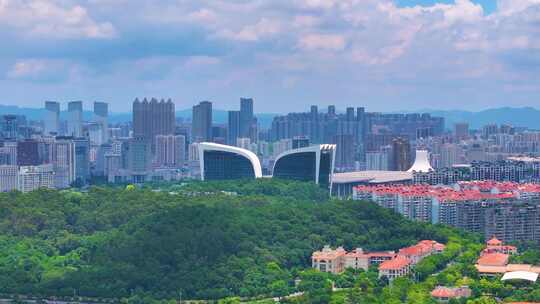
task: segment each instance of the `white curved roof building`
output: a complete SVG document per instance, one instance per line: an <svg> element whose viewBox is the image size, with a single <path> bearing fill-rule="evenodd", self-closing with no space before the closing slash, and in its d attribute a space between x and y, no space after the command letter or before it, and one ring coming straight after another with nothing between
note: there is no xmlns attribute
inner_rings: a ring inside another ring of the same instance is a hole
<svg viewBox="0 0 540 304"><path fill-rule="evenodd" d="M262 168L258 157L252 152L248 150L232 146L206 142L198 143L199 160L200 164L201 180L219 180L242 179L262 178Z"/></svg>
<svg viewBox="0 0 540 304"><path fill-rule="evenodd" d="M433 171L433 169L431 165L430 166L429 156L429 152L426 150L417 150L415 159L414 163L410 169L406 172L426 172Z"/></svg>
<svg viewBox="0 0 540 304"><path fill-rule="evenodd" d="M503 281L510 280L524 280L532 282L536 282L538 278L539 274L534 272L524 271L515 271L513 272L508 272L504 274L501 280Z"/></svg>
<svg viewBox="0 0 540 304"><path fill-rule="evenodd" d="M324 186L331 186L333 173L334 169L336 145L326 144L316 145L286 151L278 156L275 161L272 172L274 177L278 178L305 181L311 181Z"/></svg>

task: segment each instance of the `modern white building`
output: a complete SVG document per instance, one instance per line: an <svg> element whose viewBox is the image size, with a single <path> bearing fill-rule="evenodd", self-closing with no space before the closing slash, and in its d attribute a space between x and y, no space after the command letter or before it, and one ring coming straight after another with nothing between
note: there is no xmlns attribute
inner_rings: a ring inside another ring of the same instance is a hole
<svg viewBox="0 0 540 304"><path fill-rule="evenodd" d="M17 188L18 176L18 167L15 165L4 165L0 166L0 192L7 192L18 189Z"/></svg>
<svg viewBox="0 0 540 304"><path fill-rule="evenodd" d="M24 166L20 167L18 177L18 190L22 192L28 192L36 190L42 188L55 189L55 173L53 165L49 165L31 166Z"/></svg>
<svg viewBox="0 0 540 304"><path fill-rule="evenodd" d="M274 178L278 178L305 181L311 181L326 186L331 187L333 173L335 163L336 145L328 145L315 145L287 151L279 155L275 160L272 172Z"/></svg>
<svg viewBox="0 0 540 304"><path fill-rule="evenodd" d="M262 168L258 157L252 152L246 149L226 145L204 142L198 144L200 173L201 180L217 180L240 179L262 178Z"/></svg>

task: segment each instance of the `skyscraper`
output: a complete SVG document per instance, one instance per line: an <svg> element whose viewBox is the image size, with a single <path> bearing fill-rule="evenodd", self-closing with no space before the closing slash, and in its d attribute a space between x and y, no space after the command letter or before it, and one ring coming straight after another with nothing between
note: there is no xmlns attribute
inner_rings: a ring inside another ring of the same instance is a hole
<svg viewBox="0 0 540 304"><path fill-rule="evenodd" d="M240 124L239 137L247 138L251 138L251 130L254 118L253 111L253 98L240 98Z"/></svg>
<svg viewBox="0 0 540 304"><path fill-rule="evenodd" d="M108 142L109 138L108 137L108 104L104 102L94 102L94 119L97 124L101 127L101 142L104 143Z"/></svg>
<svg viewBox="0 0 540 304"><path fill-rule="evenodd" d="M181 135L158 135L156 138L156 166L161 167L178 168L182 167L186 159L186 141L185 136Z"/></svg>
<svg viewBox="0 0 540 304"><path fill-rule="evenodd" d="M82 101L74 101L68 103L68 117L67 124L68 136L78 137L82 137L83 133L82 129L83 121L83 108Z"/></svg>
<svg viewBox="0 0 540 304"><path fill-rule="evenodd" d="M147 140L142 137L134 137L129 140L128 168L131 172L132 177L134 182L140 183L145 181L149 170L151 169L151 144Z"/></svg>
<svg viewBox="0 0 540 304"><path fill-rule="evenodd" d="M57 137L54 144L53 155L52 160L53 160L55 176L55 184L56 188L68 188L75 180L75 145L72 137Z"/></svg>
<svg viewBox="0 0 540 304"><path fill-rule="evenodd" d="M26 124L26 118L23 116L13 115L9 114L0 116L0 134L3 139L12 139L17 140L19 137L19 129Z"/></svg>
<svg viewBox="0 0 540 304"><path fill-rule="evenodd" d="M355 158L354 160L355 152L355 145L354 136L350 134L345 134L341 135L334 135L334 142L336 145L336 153L335 164L336 170L343 172L352 171L355 169Z"/></svg>
<svg viewBox="0 0 540 304"><path fill-rule="evenodd" d="M236 145L237 138L241 137L240 136L240 112L238 111L228 111L228 124L227 143L230 145Z"/></svg>
<svg viewBox="0 0 540 304"><path fill-rule="evenodd" d="M203 142L212 140L212 103L208 101L203 101L193 107L192 120L192 142Z"/></svg>
<svg viewBox="0 0 540 304"><path fill-rule="evenodd" d="M159 101L153 97L150 102L145 98L141 103L138 98L133 103L133 129L134 137L139 137L139 139L148 141L151 145L153 151L154 150L155 144L155 137L158 135L167 135L174 134L175 126L175 104L169 99L166 103L163 99Z"/></svg>
<svg viewBox="0 0 540 304"><path fill-rule="evenodd" d="M21 141L17 143L17 164L20 166L35 166L40 164L39 149L39 143L34 140L24 140L26 141Z"/></svg>
<svg viewBox="0 0 540 304"><path fill-rule="evenodd" d="M405 171L409 170L412 162L411 151L409 140L402 138L395 138L392 143L392 152L393 170L398 171Z"/></svg>
<svg viewBox="0 0 540 304"><path fill-rule="evenodd" d="M75 164L74 162L75 172L75 180L78 185L82 185L86 184L90 176L89 156L90 148L90 144L88 139L84 138L73 139L74 145L74 156Z"/></svg>
<svg viewBox="0 0 540 304"><path fill-rule="evenodd" d="M469 124L467 123L456 123L454 127L454 131L456 139L459 140L467 139L469 136Z"/></svg>
<svg viewBox="0 0 540 304"><path fill-rule="evenodd" d="M59 128L60 103L52 101L46 101L45 104L44 130L44 134L48 135L52 133L53 134L58 134Z"/></svg>

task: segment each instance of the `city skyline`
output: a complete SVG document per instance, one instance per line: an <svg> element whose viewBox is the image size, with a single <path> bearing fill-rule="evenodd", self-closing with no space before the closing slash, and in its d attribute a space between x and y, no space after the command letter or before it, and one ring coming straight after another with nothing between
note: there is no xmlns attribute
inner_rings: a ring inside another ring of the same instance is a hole
<svg viewBox="0 0 540 304"><path fill-rule="evenodd" d="M323 105L335 104L337 109L343 109L348 105L363 106L374 111L418 110L427 108L476 110L504 106L540 106L540 81L537 76L540 65L538 37L535 25L540 15L540 0L498 1L443 0L323 1L318 0L238 2L222 1L201 1L194 3L171 1L156 2L139 0L126 11L124 1L61 1L47 0L11 1L0 2L0 22L5 30L0 32L0 37L13 42L0 50L0 88L4 93L3 104L40 108L44 100L82 100L88 103L95 100L108 102L112 113L128 112L136 96L162 96L173 99L177 109L187 109L201 100L213 101L215 109L232 109L240 97L253 97L257 103L255 113L281 113L304 110L312 104ZM246 18L235 18L240 14Z"/></svg>

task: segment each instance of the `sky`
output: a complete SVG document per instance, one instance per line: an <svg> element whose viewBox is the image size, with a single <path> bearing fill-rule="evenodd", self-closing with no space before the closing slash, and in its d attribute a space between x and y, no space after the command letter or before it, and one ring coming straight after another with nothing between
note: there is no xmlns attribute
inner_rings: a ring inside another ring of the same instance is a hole
<svg viewBox="0 0 540 304"><path fill-rule="evenodd" d="M108 102L113 112L128 112L135 97L173 98L177 109L186 109L201 100L211 100L218 109L238 109L240 97L254 97L256 112L278 113L307 110L312 103L323 107L333 104L342 109L348 106L365 106L368 111L395 111L425 109L452 109L477 110L505 106L517 107L526 106L540 107L540 0L195 0L0 0L0 104L41 107L45 100L83 100L88 109L95 100Z"/></svg>

